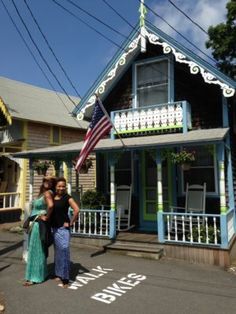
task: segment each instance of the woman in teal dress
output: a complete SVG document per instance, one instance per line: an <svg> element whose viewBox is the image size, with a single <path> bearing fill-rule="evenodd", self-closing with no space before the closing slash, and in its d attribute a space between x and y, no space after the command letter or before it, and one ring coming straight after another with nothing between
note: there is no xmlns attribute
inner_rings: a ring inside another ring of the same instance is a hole
<svg viewBox="0 0 236 314"><path fill-rule="evenodd" d="M42 224L43 224L44 233L47 228L44 228L46 223L49 219L53 208L53 191L55 183L55 179L51 177L45 177L41 186L38 198L33 201L32 211L30 215L33 224L29 234L29 238L28 253L26 270L24 286L29 286L35 283L39 283L44 282L48 274L47 271L47 254L45 248L45 243L42 242ZM44 238L45 241L45 235Z"/></svg>

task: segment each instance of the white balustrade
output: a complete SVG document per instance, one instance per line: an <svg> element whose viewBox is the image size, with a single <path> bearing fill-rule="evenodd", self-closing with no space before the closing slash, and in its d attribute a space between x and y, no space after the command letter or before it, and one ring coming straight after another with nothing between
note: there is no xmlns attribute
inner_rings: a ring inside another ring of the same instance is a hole
<svg viewBox="0 0 236 314"><path fill-rule="evenodd" d="M21 193L15 192L8 192L4 193L0 193L0 210L10 209L19 208L20 194Z"/></svg>
<svg viewBox="0 0 236 314"><path fill-rule="evenodd" d="M86 236L102 237L106 237L106 239L109 235L110 210L106 210L85 209L81 209L79 213L77 221L73 224L72 230L72 234Z"/></svg>
<svg viewBox="0 0 236 314"><path fill-rule="evenodd" d="M127 133L148 132L158 130L179 129L183 128L183 102L174 102L174 103L143 107L139 108L122 110L113 112L114 116L114 121L113 121L116 131L123 134ZM187 120L191 119L191 116L188 111L187 116ZM188 125L192 124L188 121Z"/></svg>
<svg viewBox="0 0 236 314"><path fill-rule="evenodd" d="M164 238L166 242L174 242L195 244L206 245L213 245L220 246L221 243L220 238L220 215L215 214L200 214L180 213L164 212L163 214L164 220L165 234ZM232 221L231 216L228 225L231 225Z"/></svg>

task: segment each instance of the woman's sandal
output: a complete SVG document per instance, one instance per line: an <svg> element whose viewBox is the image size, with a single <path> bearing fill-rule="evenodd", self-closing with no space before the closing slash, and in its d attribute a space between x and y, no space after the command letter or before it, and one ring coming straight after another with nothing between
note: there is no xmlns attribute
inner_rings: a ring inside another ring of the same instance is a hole
<svg viewBox="0 0 236 314"><path fill-rule="evenodd" d="M66 289L69 287L69 284L65 284L61 283L57 285L60 287Z"/></svg>
<svg viewBox="0 0 236 314"><path fill-rule="evenodd" d="M61 278L59 277L55 277L54 280L60 282L61 282Z"/></svg>
<svg viewBox="0 0 236 314"><path fill-rule="evenodd" d="M23 284L23 286L27 287L30 286L34 285L34 282L29 281L25 281Z"/></svg>

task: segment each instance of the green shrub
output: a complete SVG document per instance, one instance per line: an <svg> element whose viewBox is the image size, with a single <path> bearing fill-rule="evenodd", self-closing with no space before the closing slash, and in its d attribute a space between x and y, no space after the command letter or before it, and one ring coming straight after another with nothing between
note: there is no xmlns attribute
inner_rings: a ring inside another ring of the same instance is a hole
<svg viewBox="0 0 236 314"><path fill-rule="evenodd" d="M98 208L102 205L106 204L106 199L104 195L102 193L95 190L87 190L82 196L81 200L82 202L83 208L93 209L97 209Z"/></svg>
<svg viewBox="0 0 236 314"><path fill-rule="evenodd" d="M208 233L209 243L214 243L215 239L214 228L213 226L208 226ZM200 235L201 243L207 243L206 234L206 227L204 226L200 226ZM193 227L192 230L193 242L198 242L198 227ZM220 230L218 229L216 230L217 236L217 243L220 243ZM187 236L188 240L190 240L190 232Z"/></svg>

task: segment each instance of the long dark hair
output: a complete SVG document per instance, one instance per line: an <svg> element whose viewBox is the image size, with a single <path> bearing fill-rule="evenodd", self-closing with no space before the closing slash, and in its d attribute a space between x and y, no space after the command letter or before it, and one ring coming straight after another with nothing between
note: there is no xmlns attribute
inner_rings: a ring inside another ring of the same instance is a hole
<svg viewBox="0 0 236 314"><path fill-rule="evenodd" d="M44 177L41 185L39 191L39 195L42 195L45 191L50 190L53 192L54 195L55 191L55 187L57 182L57 178L55 177ZM48 182L49 187L47 188L45 188L44 183L47 182Z"/></svg>

